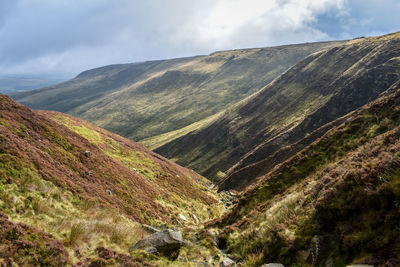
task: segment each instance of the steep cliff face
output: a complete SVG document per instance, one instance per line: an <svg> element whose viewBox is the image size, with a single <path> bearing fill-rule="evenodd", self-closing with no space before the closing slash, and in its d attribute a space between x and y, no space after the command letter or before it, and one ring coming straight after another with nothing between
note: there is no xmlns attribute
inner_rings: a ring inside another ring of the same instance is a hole
<svg viewBox="0 0 400 267"><path fill-rule="evenodd" d="M318 128L375 99L399 80L400 35L396 33L388 36L352 40L343 45L313 54L291 68L263 89L228 110L216 121L204 129L190 133L160 147L156 151L215 180L220 180L224 172L229 174L220 185L222 189L242 189L258 176L274 166L267 161L265 165L260 165L250 171L252 176L240 176L245 167L271 157L279 163L291 156L291 152L274 157L274 153L280 149L294 144Z"/></svg>
<svg viewBox="0 0 400 267"><path fill-rule="evenodd" d="M328 263L339 266L354 263L372 264L376 266L397 266L400 262L398 251L400 244L398 222L400 218L399 208L400 194L400 177L399 173L400 161L400 86L394 94L380 98L375 102L353 112L340 119L342 123L328 131L324 136L269 172L246 191L236 205L218 224L222 230L221 239L228 252L242 260L250 266L258 266L265 262L280 262L291 266L292 264L321 265Z"/></svg>

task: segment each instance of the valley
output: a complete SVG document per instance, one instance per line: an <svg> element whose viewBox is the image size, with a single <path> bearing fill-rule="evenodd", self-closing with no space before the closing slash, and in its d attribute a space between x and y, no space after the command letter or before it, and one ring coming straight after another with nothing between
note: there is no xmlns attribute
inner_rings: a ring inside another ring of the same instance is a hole
<svg viewBox="0 0 400 267"><path fill-rule="evenodd" d="M0 263L6 266L140 266L328 266L400 266L400 67L400 32L390 34L342 41L298 44L274 47L220 51L209 55L106 66L86 71L69 81L40 89L0 96Z"/></svg>

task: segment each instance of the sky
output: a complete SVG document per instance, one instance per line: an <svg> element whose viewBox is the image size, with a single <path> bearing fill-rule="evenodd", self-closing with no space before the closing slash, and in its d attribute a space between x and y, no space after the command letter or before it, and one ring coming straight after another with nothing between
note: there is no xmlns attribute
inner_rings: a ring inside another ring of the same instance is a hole
<svg viewBox="0 0 400 267"><path fill-rule="evenodd" d="M400 30L400 0L189 0L15 0L0 0L0 75L23 75L73 76L85 70L110 64L124 63L207 54L220 50L272 46L285 44L355 38L355 37L380 35Z"/></svg>

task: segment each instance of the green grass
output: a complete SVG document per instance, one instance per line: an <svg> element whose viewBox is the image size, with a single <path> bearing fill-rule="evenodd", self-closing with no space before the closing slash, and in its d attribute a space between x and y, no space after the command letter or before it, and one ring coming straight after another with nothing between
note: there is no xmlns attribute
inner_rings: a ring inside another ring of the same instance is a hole
<svg viewBox="0 0 400 267"><path fill-rule="evenodd" d="M143 144L143 145L152 150L156 149L167 143L168 143L192 132L197 131L203 129L209 125L217 119L221 114L222 113L218 113L216 114L211 116L194 123L191 124L183 128L156 136L144 139L139 142Z"/></svg>

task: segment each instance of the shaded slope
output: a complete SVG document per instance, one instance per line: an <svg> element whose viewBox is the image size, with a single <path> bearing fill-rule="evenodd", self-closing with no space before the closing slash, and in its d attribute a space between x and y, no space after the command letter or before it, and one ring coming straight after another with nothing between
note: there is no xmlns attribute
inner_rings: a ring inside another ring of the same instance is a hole
<svg viewBox="0 0 400 267"><path fill-rule="evenodd" d="M398 251L400 247L399 229L400 215L399 209L400 193L400 90L392 95L385 97L346 116L345 122L329 131L320 139L275 168L246 191L232 211L225 215L219 225L224 229L220 239L226 242L228 252L252 266L258 266L264 262L281 262L288 266L299 263L301 266L322 265L329 261L335 266L344 266L350 263L367 263L376 266L397 266L400 262Z"/></svg>
<svg viewBox="0 0 400 267"><path fill-rule="evenodd" d="M217 52L207 56L146 62L142 63L108 66L84 72L74 79L58 85L29 92L11 95L18 101L36 109L56 110L85 119L107 129L133 139L138 140L172 131L177 130L213 115L251 94L270 82L288 68L313 52L340 44L340 42L330 42L326 43L314 43L266 48L236 50Z"/></svg>
<svg viewBox="0 0 400 267"><path fill-rule="evenodd" d="M194 172L179 166L133 142L83 121L60 113L43 111L35 112L3 95L0 95L0 206L4 213L8 215L10 223L22 222L53 235L53 239L62 240L70 255L69 261L77 262L88 255L96 254L94 250L99 246L107 246L122 253L127 253L129 246L144 235L139 223L150 223L169 226L179 224L194 225L199 223L191 219L184 221L179 218L179 214L183 214L189 219L193 213L202 221L218 215L219 205L215 193L207 189L208 181ZM51 240L46 238L37 245L46 253L46 242ZM73 250L78 247L80 251L77 255ZM0 249L10 249L0 245Z"/></svg>
<svg viewBox="0 0 400 267"><path fill-rule="evenodd" d="M399 76L400 36L399 33L376 38L369 38L352 40L341 46L313 54L292 67L273 82L261 90L225 112L219 119L206 128L189 134L164 145L155 151L183 165L195 169L204 175L217 180L221 178L223 172L232 173L272 155L279 149L296 143L312 131L376 98L398 80ZM245 176L232 174L225 179L221 186L222 189L236 188L241 189L252 181L241 181ZM268 163L259 170L251 170L251 179L268 171L273 165ZM288 158L293 152L281 156L280 162Z"/></svg>

